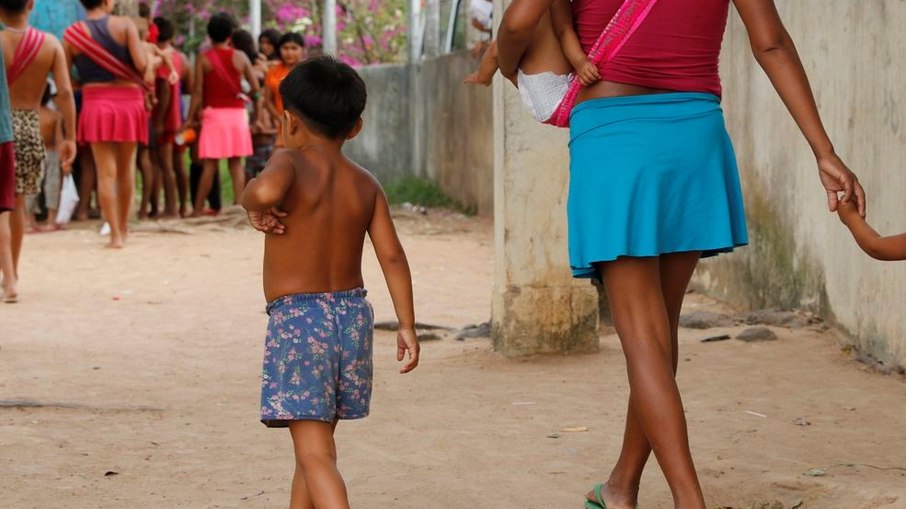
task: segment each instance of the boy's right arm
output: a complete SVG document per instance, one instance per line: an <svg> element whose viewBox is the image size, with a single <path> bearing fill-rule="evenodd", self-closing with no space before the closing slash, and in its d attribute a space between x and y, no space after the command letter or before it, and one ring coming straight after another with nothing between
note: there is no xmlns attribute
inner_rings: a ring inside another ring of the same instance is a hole
<svg viewBox="0 0 906 509"><path fill-rule="evenodd" d="M415 329L415 320L411 274L406 255L400 242L391 217L388 202L382 190L378 187L372 219L368 229L368 233L374 247L377 258L384 274L399 323L397 342L397 361L403 361L408 350L409 358L407 363L400 369L400 373L408 373L418 365L420 349Z"/></svg>
<svg viewBox="0 0 906 509"><path fill-rule="evenodd" d="M555 0L551 8L551 20L555 34L560 42L562 50L574 69L577 77L584 86L588 86L600 80L601 76L597 66L590 61L581 46L574 28L571 9L569 0Z"/></svg>
<svg viewBox="0 0 906 509"><path fill-rule="evenodd" d="M836 208L841 220L853 235L862 250L874 259L885 261L906 260L906 233L883 237L871 227L859 213L858 207L851 202L841 202Z"/></svg>
<svg viewBox="0 0 906 509"><path fill-rule="evenodd" d="M254 228L265 233L281 234L285 232L285 227L278 219L283 217L287 214L277 208L282 202L287 192L295 179L295 171L292 157L284 152L277 152L272 156L264 170L256 177L250 180L246 186L240 198L240 204L247 210L250 222Z"/></svg>

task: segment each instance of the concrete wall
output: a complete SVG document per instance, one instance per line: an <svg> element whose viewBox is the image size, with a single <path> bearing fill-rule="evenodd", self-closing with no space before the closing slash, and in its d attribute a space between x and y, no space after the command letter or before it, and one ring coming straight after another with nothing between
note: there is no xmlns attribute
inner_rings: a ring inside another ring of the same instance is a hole
<svg viewBox="0 0 906 509"><path fill-rule="evenodd" d="M493 165L492 96L489 88L462 85L463 78L478 65L466 51L442 56L413 65L382 65L365 67L359 71L368 86L369 98L365 113L365 127L360 135L346 146L349 156L376 174L385 185L404 177L415 176L429 178L449 195L482 215L490 215L493 211Z"/></svg>
<svg viewBox="0 0 906 509"><path fill-rule="evenodd" d="M733 12L722 58L725 111L738 154L750 227L751 245L735 254L703 263L696 281L703 289L744 307L804 307L818 312L848 331L856 348L888 365L906 366L906 262L885 263L872 260L860 251L835 215L827 214L825 193L819 182L814 157L750 52L744 28ZM901 81L906 73L906 34L900 28L906 20L906 2L895 0L856 2L849 0L779 0L776 4L799 49L813 85L821 113L836 150L859 176L869 196L869 221L884 234L906 231L906 128L906 93Z"/></svg>
<svg viewBox="0 0 906 509"><path fill-rule="evenodd" d="M568 131L539 124L525 108L517 90L498 75L494 85L495 225L495 280L492 298L492 333L495 349L509 356L549 353L580 353L598 350L598 299L596 291L587 280L572 280L568 260L566 212L569 166ZM497 19L509 0L498 0L496 7Z"/></svg>

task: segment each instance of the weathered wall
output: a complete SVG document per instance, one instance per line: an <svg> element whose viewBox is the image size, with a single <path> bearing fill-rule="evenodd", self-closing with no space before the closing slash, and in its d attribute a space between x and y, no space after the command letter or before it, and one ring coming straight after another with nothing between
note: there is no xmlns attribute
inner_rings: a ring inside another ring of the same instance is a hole
<svg viewBox="0 0 906 509"><path fill-rule="evenodd" d="M744 307L805 307L816 311L848 331L856 348L889 365L906 366L906 263L879 263L862 254L836 216L827 213L825 194L819 182L814 157L750 52L745 31L734 12L726 38L722 66L725 90L724 106L740 163L752 244L736 254L703 263L696 283L714 294ZM906 172L902 171L906 155L906 97L901 79L906 73L906 33L899 29L906 20L906 2L890 0L863 2L844 0L780 0L776 3L804 59L824 121L839 154L858 174L869 195L869 221L882 233L906 231Z"/></svg>
<svg viewBox="0 0 906 509"><path fill-rule="evenodd" d="M442 56L413 65L383 65L366 67L359 70L368 86L369 98L365 113L365 127L360 135L347 146L347 153L358 162L372 171L386 184L407 176L426 177L437 183L444 192L482 215L490 215L493 211L493 165L492 100L489 88L462 85L463 78L478 64L466 51Z"/></svg>
<svg viewBox="0 0 906 509"><path fill-rule="evenodd" d="M598 349L598 294L588 281L572 280L569 267L567 245L566 205L569 161L567 131L539 124L524 107L517 90L498 76L494 86L495 281L492 298L492 333L495 349L510 356L544 353L576 353L594 351ZM495 12L499 15L509 0L498 0Z"/></svg>

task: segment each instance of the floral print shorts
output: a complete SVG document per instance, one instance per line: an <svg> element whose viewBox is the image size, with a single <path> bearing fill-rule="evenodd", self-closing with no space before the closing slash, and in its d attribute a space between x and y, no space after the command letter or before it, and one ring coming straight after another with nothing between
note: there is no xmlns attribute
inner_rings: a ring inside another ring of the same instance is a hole
<svg viewBox="0 0 906 509"><path fill-rule="evenodd" d="M364 288L346 291L314 294L295 294L281 297L268 304L267 311L270 317L265 344L261 399L261 421L269 427L286 427L293 420L312 420L332 422L338 419L356 419L368 416L372 389L373 310L366 297Z"/></svg>

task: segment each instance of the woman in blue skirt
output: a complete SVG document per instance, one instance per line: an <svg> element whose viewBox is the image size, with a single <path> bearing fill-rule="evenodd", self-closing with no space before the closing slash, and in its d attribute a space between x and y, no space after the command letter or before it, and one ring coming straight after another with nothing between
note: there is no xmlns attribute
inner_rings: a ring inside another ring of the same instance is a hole
<svg viewBox="0 0 906 509"><path fill-rule="evenodd" d="M652 450L673 493L675 508L702 509L706 507L690 452L682 402L676 383L678 320L687 285L700 258L726 252L747 243L745 218L734 152L724 124L717 64L731 0L572 0L571 5L577 34L586 53L596 46L603 31L613 29L615 35L601 38L611 53L598 67L603 80L580 91L570 119L570 178L568 212L570 264L575 277L603 279L614 320L627 362L631 391L622 452L607 481L587 494L586 508L633 509L636 505L641 474ZM772 0L733 0L748 32L754 54L812 148L831 212L841 201L854 204L864 217L865 198L857 179L837 155L821 121L803 66ZM498 43L500 72L512 78L536 27L553 0L513 0L500 25Z"/></svg>

